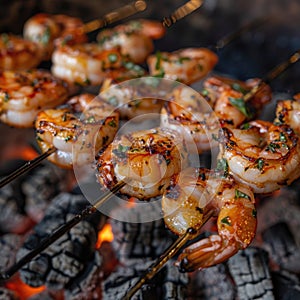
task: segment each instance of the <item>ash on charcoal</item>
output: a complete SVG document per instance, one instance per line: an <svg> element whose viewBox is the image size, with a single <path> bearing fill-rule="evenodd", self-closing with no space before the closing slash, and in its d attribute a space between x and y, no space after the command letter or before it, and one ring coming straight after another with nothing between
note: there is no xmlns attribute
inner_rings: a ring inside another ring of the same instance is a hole
<svg viewBox="0 0 300 300"><path fill-rule="evenodd" d="M0 251L1 255L0 264L0 272L4 272L5 271L11 266L15 263L16 257L17 252L21 246L23 242L23 238L21 236L14 234L7 234L0 237Z"/></svg>
<svg viewBox="0 0 300 300"><path fill-rule="evenodd" d="M128 258L132 259L137 258L148 258L153 259L161 255L169 245L173 242L176 237L166 228L163 219L156 220L152 222L143 222L144 216L148 218L153 214L157 215L157 212L153 212L152 208L144 204L143 207L138 206L134 206L129 209L116 209L112 211L112 218L110 221L114 237L112 244L120 261L126 265ZM122 222L114 219L114 215L122 215L122 219L129 221L127 222Z"/></svg>
<svg viewBox="0 0 300 300"><path fill-rule="evenodd" d="M218 265L199 271L194 272L191 276L191 281L188 288L188 300L199 299L219 299L221 295L223 299L235 299L235 288L232 282L231 276L226 268L225 264L218 264Z"/></svg>
<svg viewBox="0 0 300 300"><path fill-rule="evenodd" d="M281 271L277 272L273 272L272 274L272 278L274 286L274 291L275 297L276 299L285 300L300 299L300 284L299 279L296 275L286 271Z"/></svg>
<svg viewBox="0 0 300 300"><path fill-rule="evenodd" d="M16 293L8 289L1 287L0 288L0 300L20 300L20 299L16 294Z"/></svg>
<svg viewBox="0 0 300 300"><path fill-rule="evenodd" d="M54 165L46 163L36 168L27 175L25 180L21 184L24 195L26 200L25 211L34 221L38 223L42 218L48 205L49 205L53 198L61 192L67 191L70 184L70 180L68 175L68 171L57 167Z"/></svg>
<svg viewBox="0 0 300 300"><path fill-rule="evenodd" d="M262 235L264 242L266 245L265 249L269 251L271 259L282 269L297 273L300 273L300 249L296 244L293 236L288 226L285 222L281 222L274 225L263 231Z"/></svg>
<svg viewBox="0 0 300 300"><path fill-rule="evenodd" d="M103 292L102 297L103 300L112 300L121 299L125 296L127 291L137 282L139 278L145 271L154 262L148 259L142 260L143 259L137 260L131 259L131 267L119 265L116 269L106 280L102 282L102 288ZM156 299L156 291L155 284L151 283L146 283L132 298L132 300L147 300Z"/></svg>
<svg viewBox="0 0 300 300"><path fill-rule="evenodd" d="M169 300L175 300L186 299L186 287L188 283L188 275L184 273L180 273L174 265L174 261L169 261L163 269L149 282L148 282L134 295L133 300L150 300L154 299ZM103 300L122 299L130 289L154 262L153 260L134 259L130 259L126 266L118 266L116 270L103 282Z"/></svg>
<svg viewBox="0 0 300 300"><path fill-rule="evenodd" d="M28 229L32 225L31 221L28 216L25 215L23 208L24 207L23 202L22 195L19 188L14 184L10 184L0 189L0 231L4 233L22 233Z"/></svg>
<svg viewBox="0 0 300 300"><path fill-rule="evenodd" d="M62 289L67 285L82 272L83 272L86 264L93 259L95 250L94 248L97 238L97 227L101 217L97 211L95 214L82 221L51 245L41 254L21 269L20 274L23 281L27 284L34 287L45 285L52 289ZM51 233L72 218L89 204L82 195L74 195L66 193L62 193L56 197L48 208L44 217L40 223L34 227L33 232L27 239L18 253L18 259L20 259L36 246Z"/></svg>
<svg viewBox="0 0 300 300"><path fill-rule="evenodd" d="M95 256L93 260L87 264L83 272L78 277L73 280L71 285L66 288L65 293L65 299L72 300L84 300L101 299L102 290L101 289L101 282L103 277L102 266L103 260L99 253L100 252L95 252Z"/></svg>
<svg viewBox="0 0 300 300"><path fill-rule="evenodd" d="M237 287L237 298L242 300L251 299L274 299L273 292L273 286L270 273L268 266L268 256L267 252L258 248L250 247L238 252L235 256L231 257L228 261L228 267L234 281Z"/></svg>
<svg viewBox="0 0 300 300"><path fill-rule="evenodd" d="M47 289L39 293L34 295L27 299L30 300L62 300L63 298L62 292L60 291L51 291Z"/></svg>

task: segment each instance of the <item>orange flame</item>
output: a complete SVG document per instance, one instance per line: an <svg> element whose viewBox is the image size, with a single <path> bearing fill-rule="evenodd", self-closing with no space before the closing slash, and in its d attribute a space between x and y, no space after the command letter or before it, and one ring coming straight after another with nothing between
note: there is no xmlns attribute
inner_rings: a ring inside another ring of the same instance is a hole
<svg viewBox="0 0 300 300"><path fill-rule="evenodd" d="M105 224L102 230L98 232L98 239L95 246L97 249L100 248L101 244L106 241L106 242L110 242L112 241L114 237L112 231L111 225L109 224Z"/></svg>
<svg viewBox="0 0 300 300"><path fill-rule="evenodd" d="M46 289L46 287L44 286L39 287L35 288L29 286L24 283L20 278L17 278L12 281L5 284L6 288L7 288L15 292L20 298L20 300L25 300L32 296L37 294L40 293Z"/></svg>

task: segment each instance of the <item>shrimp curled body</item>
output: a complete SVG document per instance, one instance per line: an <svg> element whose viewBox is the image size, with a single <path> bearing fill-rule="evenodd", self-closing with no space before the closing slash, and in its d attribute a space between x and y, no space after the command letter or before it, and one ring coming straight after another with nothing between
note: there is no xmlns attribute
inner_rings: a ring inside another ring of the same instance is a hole
<svg viewBox="0 0 300 300"><path fill-rule="evenodd" d="M52 76L49 71L37 70L30 71L17 72L7 71L1 72L0 77L0 120L12 126L21 127L33 127L35 118L38 112L44 109L57 106L63 103L66 99L69 92L66 84Z"/></svg>
<svg viewBox="0 0 300 300"><path fill-rule="evenodd" d="M90 94L84 94L76 96L69 100L65 106L60 108L46 110L39 113L35 122L37 138L38 143L43 152L54 146L58 150L49 157L50 161L64 168L72 168L73 164L82 165L90 162L93 156L93 152L97 152L103 147L107 146L113 139L118 127L119 118L117 113L113 111L113 107Z"/></svg>
<svg viewBox="0 0 300 300"><path fill-rule="evenodd" d="M121 193L129 195L141 199L148 199L162 194L169 184L171 177L175 174L180 172L181 168L185 167L187 163L188 155L187 151L180 136L175 132L171 130L162 128L139 131L117 137L99 156L97 163L97 175L98 181L110 189L121 180L129 181L127 185L121 189Z"/></svg>
<svg viewBox="0 0 300 300"><path fill-rule="evenodd" d="M220 157L226 160L228 165L228 169L235 179L246 184L252 188L255 193L267 193L272 192L285 185L289 184L300 176L300 171L299 167L300 159L300 151L299 138L289 126L285 125L276 125L266 122L256 121L247 129L231 129L225 128L223 131L223 141L220 145Z"/></svg>
<svg viewBox="0 0 300 300"><path fill-rule="evenodd" d="M203 217L209 211L214 211L214 216L218 216L217 223L218 234L214 234L195 243L183 250L182 254L178 258L177 264L181 270L190 272L195 270L209 267L222 262L232 256L240 250L248 247L255 235L256 229L256 216L254 195L251 189L244 185L237 182L230 176L226 178L219 176L212 171L201 168L200 169L186 170L183 172L188 172L190 176L182 176L180 181L175 186L171 186L163 196L162 204L166 225L175 233L179 235L183 234L191 227L198 231L202 223Z"/></svg>

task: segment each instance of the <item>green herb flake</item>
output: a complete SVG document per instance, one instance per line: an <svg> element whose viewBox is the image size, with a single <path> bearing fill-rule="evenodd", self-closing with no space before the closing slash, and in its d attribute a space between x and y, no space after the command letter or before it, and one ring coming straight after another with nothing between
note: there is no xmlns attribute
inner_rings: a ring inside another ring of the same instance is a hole
<svg viewBox="0 0 300 300"><path fill-rule="evenodd" d="M88 78L86 78L84 82L84 84L89 85L91 84L91 80Z"/></svg>
<svg viewBox="0 0 300 300"><path fill-rule="evenodd" d="M160 70L161 60L162 60L162 56L160 51L159 51L157 52L156 53L156 58L157 60L155 66L155 70Z"/></svg>
<svg viewBox="0 0 300 300"><path fill-rule="evenodd" d="M4 45L7 46L9 42L9 35L5 33L1 34L1 39Z"/></svg>
<svg viewBox="0 0 300 300"><path fill-rule="evenodd" d="M235 199L241 198L245 198L246 199L251 200L250 196L244 193L237 189L235 189Z"/></svg>
<svg viewBox="0 0 300 300"><path fill-rule="evenodd" d="M109 61L112 63L113 63L117 62L118 58L118 56L117 55L112 53L113 54L109 54L108 57Z"/></svg>
<svg viewBox="0 0 300 300"><path fill-rule="evenodd" d="M37 141L43 142L43 139L41 137L37 135L36 138Z"/></svg>
<svg viewBox="0 0 300 300"><path fill-rule="evenodd" d="M251 127L249 123L245 123L240 127L242 130L246 130L250 128Z"/></svg>
<svg viewBox="0 0 300 300"><path fill-rule="evenodd" d="M284 133L280 132L280 138L279 136L280 140L280 141L285 142L287 141L286 136L285 137Z"/></svg>
<svg viewBox="0 0 300 300"><path fill-rule="evenodd" d="M231 221L229 216L224 217L222 220L221 218L221 223L222 223L226 225L231 226L231 224L232 226Z"/></svg>
<svg viewBox="0 0 300 300"><path fill-rule="evenodd" d="M257 212L254 208L252 211L252 215L255 219L257 216Z"/></svg>
<svg viewBox="0 0 300 300"><path fill-rule="evenodd" d="M226 159L224 158L220 159L217 162L216 170L218 171L222 171L225 177L227 177L228 173L228 164Z"/></svg>
<svg viewBox="0 0 300 300"><path fill-rule="evenodd" d="M45 45L47 45L50 41L51 36L51 32L49 27L47 27L45 31L41 37L41 42Z"/></svg>
<svg viewBox="0 0 300 300"><path fill-rule="evenodd" d="M233 83L231 86L234 90L240 92L245 95L247 92L247 90L243 88L240 84L236 83Z"/></svg>
<svg viewBox="0 0 300 300"><path fill-rule="evenodd" d="M72 139L72 136L68 136L66 137L65 138L66 143L67 142Z"/></svg>
<svg viewBox="0 0 300 300"><path fill-rule="evenodd" d="M205 89L204 89L201 91L201 95L206 96L208 96L209 95L209 91Z"/></svg>
<svg viewBox="0 0 300 300"><path fill-rule="evenodd" d="M4 94L4 99L3 97L4 102L8 102L10 98L8 93L6 91Z"/></svg>
<svg viewBox="0 0 300 300"><path fill-rule="evenodd" d="M265 150L268 151L272 151L270 152L274 153L277 151L275 150L280 148L280 146L281 145L277 144L271 142L266 148Z"/></svg>
<svg viewBox="0 0 300 300"><path fill-rule="evenodd" d="M251 118L252 116L252 115L249 110L246 103L243 98L237 98L229 97L229 99L230 103L246 116L247 118Z"/></svg>
<svg viewBox="0 0 300 300"><path fill-rule="evenodd" d="M258 160L257 158L256 164L256 168L260 170L261 171L262 171L265 164L265 163L264 159L260 158Z"/></svg>
<svg viewBox="0 0 300 300"><path fill-rule="evenodd" d="M188 61L192 59L188 57L180 57L176 62L179 64L183 64L184 61Z"/></svg>
<svg viewBox="0 0 300 300"><path fill-rule="evenodd" d="M115 128L117 127L117 125L115 121L116 120L112 120L108 122L108 125Z"/></svg>
<svg viewBox="0 0 300 300"><path fill-rule="evenodd" d="M167 165L169 165L171 161L171 159L165 159Z"/></svg>
<svg viewBox="0 0 300 300"><path fill-rule="evenodd" d="M93 116L91 116L87 118L86 123L95 123L96 121L95 117Z"/></svg>
<svg viewBox="0 0 300 300"><path fill-rule="evenodd" d="M62 116L62 120L64 123L67 119L67 113L64 113Z"/></svg>

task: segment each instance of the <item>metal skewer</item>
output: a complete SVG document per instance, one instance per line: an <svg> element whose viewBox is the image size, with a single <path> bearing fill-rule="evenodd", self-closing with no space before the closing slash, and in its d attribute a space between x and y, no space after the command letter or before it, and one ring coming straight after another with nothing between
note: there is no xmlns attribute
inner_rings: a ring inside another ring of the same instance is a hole
<svg viewBox="0 0 300 300"><path fill-rule="evenodd" d="M124 187L126 183L121 181L113 187L111 191L107 191L93 206L88 206L78 214L66 223L57 229L48 237L41 242L36 248L32 250L23 257L16 263L12 266L4 273L0 275L0 280L7 280L25 265L28 263L36 256L57 240L72 228L85 218L91 215L96 212L98 208L102 205L108 200L123 187Z"/></svg>
<svg viewBox="0 0 300 300"><path fill-rule="evenodd" d="M214 212L213 210L207 212L204 216L203 221L200 227L196 229L192 228L188 228L185 233L176 240L161 256L149 269L145 275L141 277L122 299L123 300L129 300L144 284L155 276L159 271L167 262L169 260L184 246L186 242L194 238L198 235L201 228L212 216Z"/></svg>
<svg viewBox="0 0 300 300"><path fill-rule="evenodd" d="M31 170L37 166L45 159L56 151L56 149L57 148L54 147L50 148L45 152L34 159L26 162L25 164L7 176L0 180L0 188L1 188L18 177L27 172Z"/></svg>
<svg viewBox="0 0 300 300"><path fill-rule="evenodd" d="M134 14L145 10L147 6L146 2L141 0L139 0L127 5L126 5L111 12L106 14L103 18L95 20L93 20L85 24L83 29L86 33L94 31L102 28L107 26L108 25L121 20Z"/></svg>

